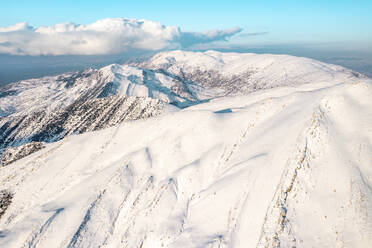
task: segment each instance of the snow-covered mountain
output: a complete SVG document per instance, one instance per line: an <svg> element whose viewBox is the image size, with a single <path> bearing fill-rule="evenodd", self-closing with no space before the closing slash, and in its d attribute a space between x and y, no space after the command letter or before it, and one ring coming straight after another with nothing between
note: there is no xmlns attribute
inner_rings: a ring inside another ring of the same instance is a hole
<svg viewBox="0 0 372 248"><path fill-rule="evenodd" d="M242 95L256 90L272 88L282 86L295 86L312 82L336 82L355 81L364 76L360 74L344 68L340 66L323 63L312 59L285 55L243 53L223 53L214 51L200 52L173 51L169 52L160 53L139 65L148 68L164 71L170 74L178 76L194 82L206 89L214 89L217 94L221 96L232 95Z"/></svg>
<svg viewBox="0 0 372 248"><path fill-rule="evenodd" d="M327 64L314 60L286 55L223 53L212 51L202 52L195 52L174 51L160 53L148 60L134 65L123 65L113 64L98 70L92 69L76 73L21 81L0 89L0 116L23 115L38 111L45 111L49 112L69 105L78 100L82 101L94 98L102 98L113 95L124 96L136 96L153 98L182 107L188 106L220 96L235 95L243 95L255 90L286 86L295 86L312 82L352 82L359 81L362 75L339 66Z"/></svg>
<svg viewBox="0 0 372 248"><path fill-rule="evenodd" d="M126 120L133 120L158 115L169 109L169 103L182 108L208 101L217 97L241 95L254 91L282 86L293 86L305 84L311 82L355 82L361 79L361 75L341 67L322 63L317 61L285 55L267 55L228 53L210 51L203 53L197 52L172 51L158 54L146 61L132 65L123 65L113 64L97 70L91 69L75 73L22 81L8 85L0 90L0 130L0 164L6 165L43 147L42 142L56 141L70 134L101 129L114 125Z"/></svg>
<svg viewBox="0 0 372 248"><path fill-rule="evenodd" d="M77 101L81 102L93 99L99 99L111 96L126 96L149 97L162 100L164 102L168 102L177 101L177 97L182 98L168 88L172 85L173 78L157 73L126 65L120 65L114 64L98 70L92 69L71 74L65 74L57 76L26 80L11 84L1 90L0 106L1 116L16 116L25 115L30 113L43 111L48 113L68 106Z"/></svg>
<svg viewBox="0 0 372 248"><path fill-rule="evenodd" d="M167 106L158 99L144 98L145 97L110 96L110 97L91 99L82 101L78 100L66 107L51 112L43 111L38 111L19 116L14 116L0 119L0 149L4 149L0 157L0 164L6 165L35 151L43 147L42 142L53 142L61 139L70 134L76 134L103 129L120 123L126 121L141 119L159 115L168 110Z"/></svg>
<svg viewBox="0 0 372 248"><path fill-rule="evenodd" d="M143 63L128 65L110 65L102 69L22 81L0 89L0 142L6 166L0 168L0 247L317 247L372 247L372 80L347 69L308 59L282 55L267 55L208 52L203 53L175 51L160 53Z"/></svg>
<svg viewBox="0 0 372 248"><path fill-rule="evenodd" d="M39 142L49 142L56 141L70 134L74 134L97 130L115 125L124 121L148 118L176 108L166 104L177 98L176 94L167 89L167 83L174 80L162 74L125 65L121 66L114 64L98 70L88 70L76 73L23 81L9 85L0 91L0 112L3 117L0 121L0 164L5 165L33 152L38 148L43 147Z"/></svg>
<svg viewBox="0 0 372 248"><path fill-rule="evenodd" d="M239 97L218 99L160 117L128 123L92 133L68 137L8 166L0 168L1 188L12 194L11 202L0 220L1 237L0 247L295 247L369 247L372 243L372 172L371 168L372 140L372 86L369 82L332 84L310 84L293 88L276 88Z"/></svg>

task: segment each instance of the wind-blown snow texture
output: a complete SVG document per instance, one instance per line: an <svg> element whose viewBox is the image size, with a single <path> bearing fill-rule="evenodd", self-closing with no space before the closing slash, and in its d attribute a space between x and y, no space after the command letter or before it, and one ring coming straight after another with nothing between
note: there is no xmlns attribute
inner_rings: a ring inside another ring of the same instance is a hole
<svg viewBox="0 0 372 248"><path fill-rule="evenodd" d="M0 219L0 247L295 247L370 247L372 243L372 82L340 67L286 56L294 68L298 62L298 71L308 70L299 74L295 69L282 80L276 56L262 55L272 61L274 68L262 66L256 73L264 70L278 73L267 74L273 84L253 93L251 88L244 92L227 91L225 86L208 86L189 77L190 83L195 84L204 92L216 92L215 98L223 91L230 96L213 99L189 107L179 111L172 109L161 116L121 124L99 131L66 137L8 166L0 168L0 202L4 202L4 210ZM188 82L169 67L161 69L150 67L165 54L158 54L146 65L152 73L169 74L179 82ZM215 52L202 53L181 53L189 56L209 56ZM263 64L256 55L241 55L247 57L256 56L257 66ZM129 91L122 91L124 79L117 89L125 95ZM220 73L225 76L223 68L230 66L225 60ZM217 53L222 57L233 57L238 55ZM183 71L194 75L185 63ZM180 63L173 60L173 68L177 68ZM319 68L306 63L323 64ZM16 112L5 118L17 117ZM18 111L29 111L21 106ZM196 59L194 65L200 67L199 63ZM210 68L198 68L206 72Z"/></svg>

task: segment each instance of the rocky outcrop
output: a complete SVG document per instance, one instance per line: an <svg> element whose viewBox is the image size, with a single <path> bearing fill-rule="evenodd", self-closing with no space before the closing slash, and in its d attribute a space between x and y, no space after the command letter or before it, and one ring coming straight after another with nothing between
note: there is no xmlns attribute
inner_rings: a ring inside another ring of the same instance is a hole
<svg viewBox="0 0 372 248"><path fill-rule="evenodd" d="M1 190L0 193L0 218L2 217L10 204L11 204L13 195L9 192L6 190Z"/></svg>

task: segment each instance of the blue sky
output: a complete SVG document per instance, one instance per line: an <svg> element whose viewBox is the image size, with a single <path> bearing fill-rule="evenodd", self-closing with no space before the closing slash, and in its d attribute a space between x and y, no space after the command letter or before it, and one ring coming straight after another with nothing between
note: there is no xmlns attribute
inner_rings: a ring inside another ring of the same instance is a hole
<svg viewBox="0 0 372 248"><path fill-rule="evenodd" d="M355 0L351 1L343 0L338 1L330 0L296 1L290 0L242 1L238 0L222 1L196 0L182 1L129 1L107 0L103 1L91 0L87 1L73 0L54 1L50 0L19 0L17 1L1 1L0 16L0 26L4 27L17 23L27 21L31 26L52 25L63 22L71 22L79 24L88 24L107 17L126 17L140 19L146 19L159 22L165 25L172 25L180 27L184 31L201 31L213 29L223 29L235 27L244 28L243 32L232 39L232 42L244 44L305 44L329 47L338 46L348 49L372 50L372 0ZM247 34L251 33L262 33L266 34L251 36Z"/></svg>

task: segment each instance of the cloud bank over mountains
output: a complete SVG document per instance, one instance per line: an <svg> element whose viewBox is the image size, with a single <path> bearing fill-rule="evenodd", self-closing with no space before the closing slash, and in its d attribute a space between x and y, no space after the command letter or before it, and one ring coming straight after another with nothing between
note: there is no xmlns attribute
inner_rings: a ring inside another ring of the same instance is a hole
<svg viewBox="0 0 372 248"><path fill-rule="evenodd" d="M106 18L87 25L79 25L71 23L62 23L51 26L43 26L36 28L29 26L27 22L21 23L6 27L0 27L0 53L6 54L19 55L94 55L117 54L136 50L153 51L165 49L176 49L189 48L197 45L221 41L225 41L229 38L242 31L239 27L226 30L213 30L205 32L183 32L179 27L173 26L166 26L154 21L119 18Z"/></svg>

